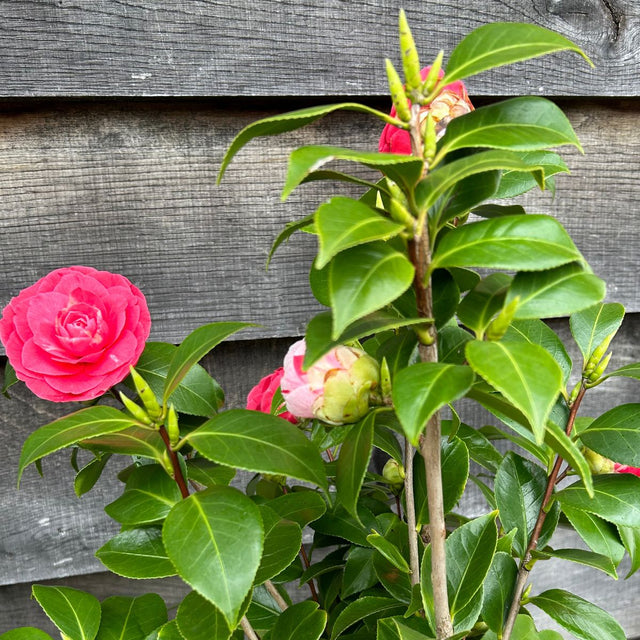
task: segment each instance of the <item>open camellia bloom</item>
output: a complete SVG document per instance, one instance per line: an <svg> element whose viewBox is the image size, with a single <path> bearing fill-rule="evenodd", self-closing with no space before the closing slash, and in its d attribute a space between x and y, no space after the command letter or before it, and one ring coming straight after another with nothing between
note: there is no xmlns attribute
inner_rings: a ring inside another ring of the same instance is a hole
<svg viewBox="0 0 640 640"><path fill-rule="evenodd" d="M420 113L421 123L430 112L436 125L437 140L444 135L447 125L451 119L468 113L474 109L467 93L466 87L462 81L456 81L445 86L435 99L429 104L422 107ZM410 133L387 123L382 132L379 144L379 151L398 154L411 155ZM421 72L422 80L426 79L431 67L426 67ZM396 110L394 106L390 112L391 117L396 117ZM442 78L444 74L441 70L438 78Z"/></svg>
<svg viewBox="0 0 640 640"><path fill-rule="evenodd" d="M284 368L280 367L270 374L261 379L259 383L251 389L247 397L246 409L261 411L264 413L270 413L275 393L280 386L281 380L284 374ZM284 411L277 414L282 418L294 424L298 422L297 418L288 411Z"/></svg>
<svg viewBox="0 0 640 640"><path fill-rule="evenodd" d="M280 384L287 408L294 415L300 418L317 418L331 424L343 424L356 422L366 414L369 408L370 391L377 387L379 380L379 367L376 361L363 351L352 347L340 346L334 348L317 361L306 372L302 369L306 348L305 340L300 340L291 346L284 359L284 373Z"/></svg>
<svg viewBox="0 0 640 640"><path fill-rule="evenodd" d="M83 266L73 266L55 270L21 292L5 307L0 324L0 338L18 378L23 381L31 391L41 398L57 402L92 400L129 375L129 366L135 364L143 350L150 331L151 320L144 294L124 276Z"/></svg>

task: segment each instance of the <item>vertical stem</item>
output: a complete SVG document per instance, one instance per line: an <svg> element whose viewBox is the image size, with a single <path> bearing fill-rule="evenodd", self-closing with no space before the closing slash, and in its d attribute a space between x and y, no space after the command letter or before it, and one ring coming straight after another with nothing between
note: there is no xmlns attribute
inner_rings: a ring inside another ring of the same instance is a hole
<svg viewBox="0 0 640 640"><path fill-rule="evenodd" d="M518 575L511 604L503 630L502 640L509 640L520 608L520 604L528 578L530 570L528 565L532 558L532 554L535 550L547 515L547 508L552 496L554 488L557 482L563 459L558 455L552 470L549 476L537 520L525 553L520 563ZM579 407L586 391L584 383L571 407L566 429L567 437L572 432Z"/></svg>
<svg viewBox="0 0 640 640"><path fill-rule="evenodd" d="M308 582L312 597L315 602L319 603L319 599L313 578L311 578ZM306 569L309 569L310 565L310 561L303 544L302 543L300 550L301 555Z"/></svg>
<svg viewBox="0 0 640 640"><path fill-rule="evenodd" d="M165 444L174 472L174 478L181 492L182 497L185 498L190 495L189 490L178 459L176 452L172 449L169 436L164 425L159 426L159 432Z"/></svg>
<svg viewBox="0 0 640 640"><path fill-rule="evenodd" d="M405 507L409 536L409 552L410 558L411 580L412 585L418 584L420 580L419 557L416 525L415 504L413 481L413 465L414 449L409 440L405 437L404 450L405 478L404 482L405 492Z"/></svg>
<svg viewBox="0 0 640 640"><path fill-rule="evenodd" d="M286 610L288 607L287 603L284 599L271 580L266 580L264 584L267 591L271 596L277 604L282 611Z"/></svg>
<svg viewBox="0 0 640 640"><path fill-rule="evenodd" d="M244 616L241 620L240 624L244 632L246 637L250 640L261 640L251 625L248 619Z"/></svg>

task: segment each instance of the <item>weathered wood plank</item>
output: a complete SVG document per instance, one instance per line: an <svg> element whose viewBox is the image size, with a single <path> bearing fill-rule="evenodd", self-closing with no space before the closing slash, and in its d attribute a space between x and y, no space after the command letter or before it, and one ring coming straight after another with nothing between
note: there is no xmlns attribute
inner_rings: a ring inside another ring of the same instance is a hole
<svg viewBox="0 0 640 640"><path fill-rule="evenodd" d="M236 0L80 0L1 0L0 5L4 34L0 44L0 96L132 96L379 95L387 93L383 57L397 57L397 14L405 6L424 59L433 59L440 48L448 52L473 28L492 21L523 21L551 28L572 39L594 59L595 71L569 53L495 73L470 81L473 92L490 95L532 92L549 95L640 95L640 80L635 72L640 60L637 43L640 8L635 0L619 0L615 3L593 0L519 0L508 3L499 0L449 1L353 0L347 3L336 0Z"/></svg>
<svg viewBox="0 0 640 640"><path fill-rule="evenodd" d="M73 264L85 264L125 274L141 287L150 302L154 338L177 342L198 325L215 320L250 320L264 326L239 334L238 338L299 335L318 306L309 294L307 275L314 251L314 239L300 233L277 253L268 272L264 267L270 245L284 223L312 212L328 195L357 192L342 185L318 183L303 186L284 205L280 201L287 155L299 144L333 143L360 148L376 148L380 127L375 120L355 114L337 114L310 127L288 135L255 141L238 155L220 187L215 186L216 173L227 145L242 126L273 111L220 110L201 103L130 102L118 104L22 105L0 115L0 231L2 237L0 305L53 268ZM640 272L636 267L640 233L634 202L640 201L640 183L637 179L640 150L640 104L630 101L576 103L568 100L565 105L587 153L566 152L572 175L559 177L556 200L545 192L526 197L530 211L556 214L565 224L596 272L609 281L609 298L625 303L630 311L640 311Z"/></svg>

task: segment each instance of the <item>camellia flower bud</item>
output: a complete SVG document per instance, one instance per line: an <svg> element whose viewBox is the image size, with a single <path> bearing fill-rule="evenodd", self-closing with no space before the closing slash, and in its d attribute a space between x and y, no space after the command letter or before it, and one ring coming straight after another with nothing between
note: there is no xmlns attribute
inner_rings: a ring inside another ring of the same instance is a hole
<svg viewBox="0 0 640 640"><path fill-rule="evenodd" d="M392 486L402 486L405 478L405 472L404 467L391 457L383 467L382 474L385 480Z"/></svg>
<svg viewBox="0 0 640 640"><path fill-rule="evenodd" d="M633 467L615 462L605 457L600 455L584 446L583 448L583 454L588 463L592 473L596 475L614 473L628 473L640 477L640 468Z"/></svg>
<svg viewBox="0 0 640 640"><path fill-rule="evenodd" d="M284 374L281 380L281 389L288 411L300 418L316 418L331 424L343 424L356 422L366 414L369 408L369 393L379 385L379 367L377 362L362 350L344 346L335 347L317 361L306 372L302 368L306 347L305 340L300 340L291 346L284 360Z"/></svg>

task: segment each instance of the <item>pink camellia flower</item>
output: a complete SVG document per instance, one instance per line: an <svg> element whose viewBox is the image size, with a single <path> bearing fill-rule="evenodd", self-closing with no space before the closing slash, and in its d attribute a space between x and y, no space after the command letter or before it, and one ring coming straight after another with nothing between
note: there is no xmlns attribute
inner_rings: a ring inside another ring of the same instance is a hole
<svg viewBox="0 0 640 640"><path fill-rule="evenodd" d="M421 122L431 113L436 126L437 140L442 137L450 120L475 110L468 96L466 88L462 81L456 81L445 86L437 97L430 104L422 106L420 114ZM379 151L407 155L411 155L411 145L409 132L388 124L383 129L379 144ZM428 73L431 67L427 67L421 71L422 80L426 79ZM396 117L396 110L394 106L390 112L391 117ZM444 73L441 69L439 78L443 77Z"/></svg>
<svg viewBox="0 0 640 640"><path fill-rule="evenodd" d="M85 266L74 266L55 270L21 292L7 304L0 322L0 338L17 376L36 396L56 402L92 400L129 375L129 366L135 364L143 350L150 331L151 321L145 298L139 289L123 276Z"/></svg>
<svg viewBox="0 0 640 640"><path fill-rule="evenodd" d="M271 409L274 395L279 387L282 378L284 374L284 368L280 367L270 374L262 378L258 384L252 388L247 397L246 409L255 410L265 413L271 413ZM298 422L297 418L288 411L284 411L277 414L282 418L294 424Z"/></svg>
<svg viewBox="0 0 640 640"><path fill-rule="evenodd" d="M292 414L300 418L317 418L331 424L343 424L356 422L366 414L369 408L369 392L377 387L379 380L379 367L376 361L362 350L344 346L335 347L316 362L305 372L302 368L306 347L305 340L300 340L291 346L284 359L284 374L280 383L287 408Z"/></svg>
<svg viewBox="0 0 640 640"><path fill-rule="evenodd" d="M640 477L640 468L637 468L617 463L614 463L614 473L628 473Z"/></svg>
<svg viewBox="0 0 640 640"><path fill-rule="evenodd" d="M615 462L583 446L583 453L593 474L598 475L612 473L628 473L640 477L640 468L633 467Z"/></svg>

